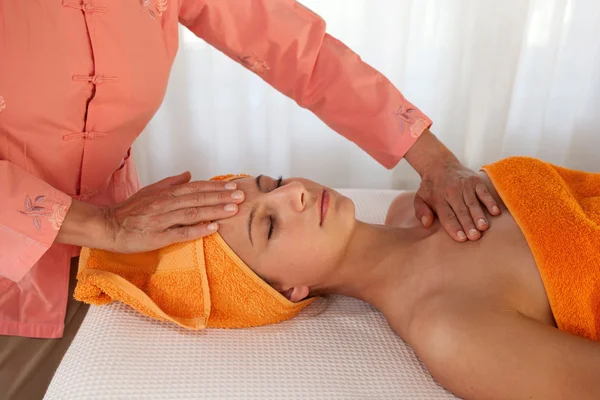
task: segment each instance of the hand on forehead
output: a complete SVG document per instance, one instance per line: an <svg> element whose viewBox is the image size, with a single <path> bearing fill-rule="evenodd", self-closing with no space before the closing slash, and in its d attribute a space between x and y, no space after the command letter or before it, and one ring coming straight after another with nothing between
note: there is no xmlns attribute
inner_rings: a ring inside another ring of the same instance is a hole
<svg viewBox="0 0 600 400"><path fill-rule="evenodd" d="M266 193L274 189L277 185L277 181L270 177L262 175L254 177L244 177L232 180L237 186L237 190L240 190L244 192L244 202L238 205L239 209L237 214L229 218L217 221L221 227L220 232L227 234L233 229L244 228L243 222L249 218L249 214L254 207L257 199L261 193Z"/></svg>

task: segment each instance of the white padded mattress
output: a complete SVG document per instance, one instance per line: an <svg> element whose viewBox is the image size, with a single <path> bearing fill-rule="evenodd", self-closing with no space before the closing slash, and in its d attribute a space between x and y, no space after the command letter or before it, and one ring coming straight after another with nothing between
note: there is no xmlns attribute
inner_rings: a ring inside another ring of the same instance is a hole
<svg viewBox="0 0 600 400"><path fill-rule="evenodd" d="M382 315L365 303L349 298L333 297L328 305L312 305L295 319L273 326L244 330L210 330L191 332L166 323L157 322L138 314L122 304L115 304L103 307L91 307L79 331L56 373L45 396L46 400L125 399L332 399L451 399L455 398L436 383L410 348L392 332ZM389 204L397 192L384 191L342 190L356 201L358 218L367 222L382 223Z"/></svg>

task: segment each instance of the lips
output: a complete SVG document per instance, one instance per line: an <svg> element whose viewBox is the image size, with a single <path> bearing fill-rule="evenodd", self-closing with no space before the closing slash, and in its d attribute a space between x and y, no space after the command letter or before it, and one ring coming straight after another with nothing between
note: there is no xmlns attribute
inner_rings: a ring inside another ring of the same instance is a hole
<svg viewBox="0 0 600 400"><path fill-rule="evenodd" d="M324 221L329 207L330 195L326 190L323 190L321 198L319 199L320 213L320 225L322 225Z"/></svg>

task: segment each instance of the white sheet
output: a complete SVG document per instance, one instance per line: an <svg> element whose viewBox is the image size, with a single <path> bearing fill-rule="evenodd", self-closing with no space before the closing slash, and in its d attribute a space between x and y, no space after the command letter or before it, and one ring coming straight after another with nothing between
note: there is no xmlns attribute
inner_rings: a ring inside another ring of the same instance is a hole
<svg viewBox="0 0 600 400"><path fill-rule="evenodd" d="M322 305L312 306L295 319L277 325L247 330L208 330L200 332L186 331L172 325L151 320L120 304L101 307L91 307L78 333L54 377L46 395L46 400L125 399L335 399L451 399L456 398L436 384L410 348L392 332L382 315L363 302L341 297L333 297L324 312ZM345 190L344 193L356 201L358 218L369 222L382 223L390 201L398 192Z"/></svg>

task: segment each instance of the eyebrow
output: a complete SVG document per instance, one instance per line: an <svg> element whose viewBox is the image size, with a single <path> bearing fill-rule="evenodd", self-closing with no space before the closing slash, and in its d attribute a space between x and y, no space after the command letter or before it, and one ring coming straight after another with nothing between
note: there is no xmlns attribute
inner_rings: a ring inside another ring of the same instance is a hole
<svg viewBox="0 0 600 400"><path fill-rule="evenodd" d="M255 182L258 189L258 190L262 192L261 179L263 177L262 173L261 175L259 175L255 178Z"/></svg>
<svg viewBox="0 0 600 400"><path fill-rule="evenodd" d="M256 206L251 210L248 222L248 233L249 239L253 247L252 230L252 224L255 214L256 210ZM263 174L259 175L255 178L255 182L258 189L258 190L262 192L261 181L262 176L263 178Z"/></svg>

